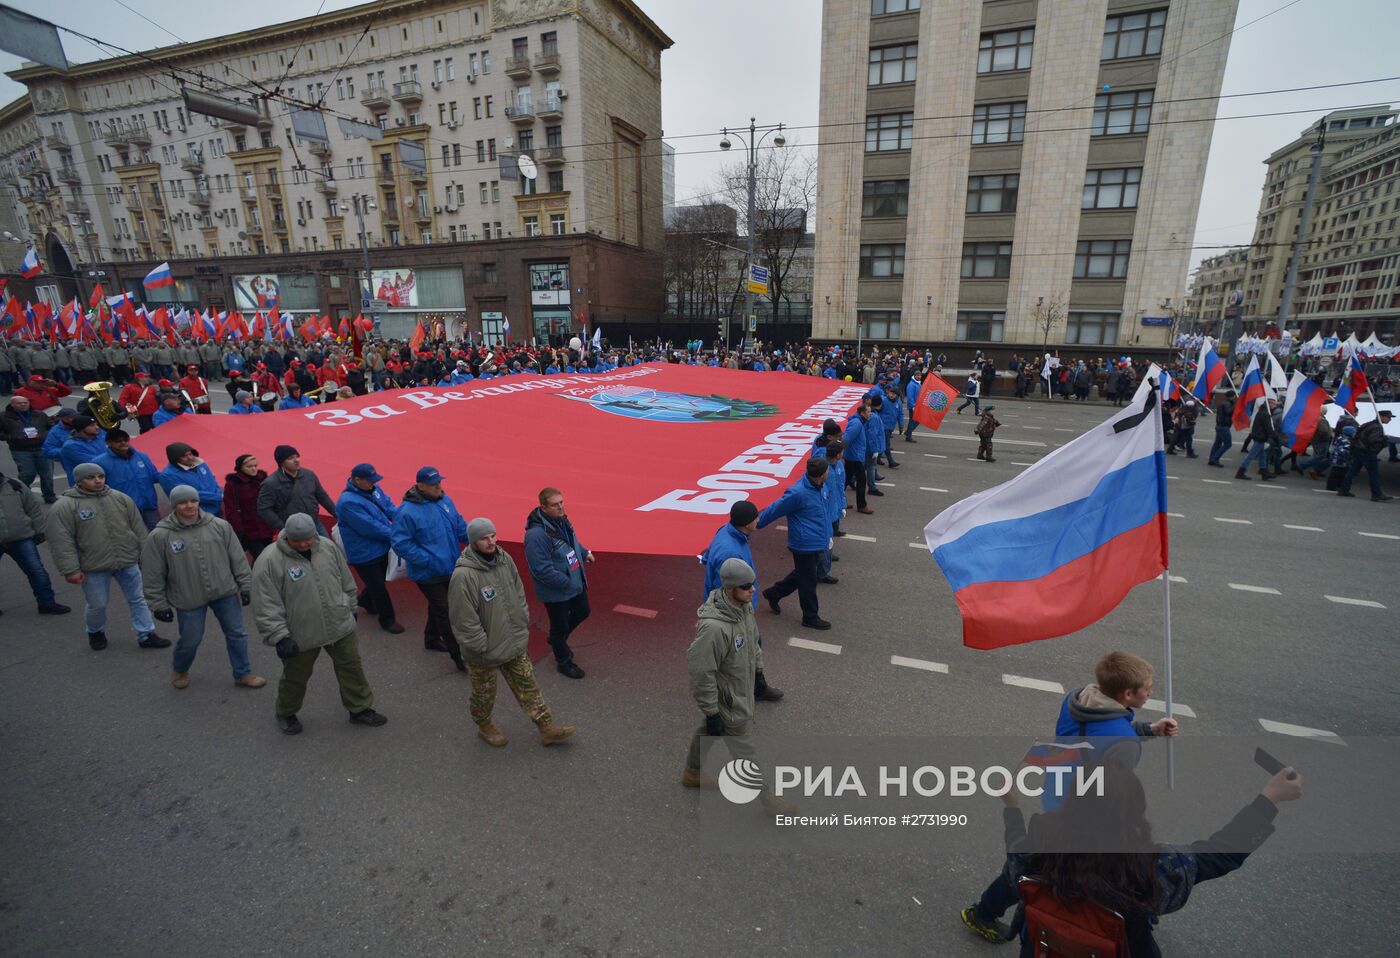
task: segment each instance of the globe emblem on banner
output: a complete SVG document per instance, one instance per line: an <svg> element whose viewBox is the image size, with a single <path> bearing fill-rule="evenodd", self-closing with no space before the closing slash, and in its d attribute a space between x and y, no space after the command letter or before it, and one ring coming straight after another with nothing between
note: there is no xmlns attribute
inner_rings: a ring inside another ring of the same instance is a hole
<svg viewBox="0 0 1400 958"><path fill-rule="evenodd" d="M756 763L748 759L733 759L722 768L718 777L718 787L723 796L733 804L746 804L754 800L760 794L763 784L761 772Z"/></svg>
<svg viewBox="0 0 1400 958"><path fill-rule="evenodd" d="M944 392L940 390L932 390L925 399L925 405L935 412L940 412L944 410L948 407L950 400L948 395Z"/></svg>
<svg viewBox="0 0 1400 958"><path fill-rule="evenodd" d="M585 396L562 394L564 398L588 403L598 410L630 418L661 422L720 422L746 420L775 416L780 410L773 404L711 394L707 396L660 391L622 384Z"/></svg>

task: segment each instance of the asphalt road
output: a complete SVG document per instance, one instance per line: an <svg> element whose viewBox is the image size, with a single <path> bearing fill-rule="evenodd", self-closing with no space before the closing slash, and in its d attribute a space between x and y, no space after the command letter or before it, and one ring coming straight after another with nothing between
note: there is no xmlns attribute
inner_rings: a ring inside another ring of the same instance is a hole
<svg viewBox="0 0 1400 958"><path fill-rule="evenodd" d="M0 763L0 930L6 955L415 955L1012 954L969 936L957 917L1000 866L1001 855L717 855L699 842L697 796L677 783L696 712L687 692L684 659L701 585L694 561L603 555L592 572L594 613L573 643L588 678L574 683L541 663L540 683L559 720L580 727L566 746L544 750L506 693L496 717L512 744L497 751L478 741L467 713L467 683L446 657L421 650L422 604L411 584L393 586L408 633L393 638L364 623L360 645L385 728L349 726L323 659L301 715L306 734L287 739L272 722L273 685L254 692L233 687L214 625L184 691L170 687L168 655L136 648L121 601L115 598L107 651L90 653L82 636L80 590L55 583L74 615L41 619L13 562L0 563ZM758 735L1047 735L1064 689L1087 682L1095 657L1113 647L1161 660L1161 587L1143 584L1107 619L1074 636L987 653L963 648L952 595L921 543L923 525L946 504L1005 479L1109 413L1102 407L1000 401L997 463L975 463L970 417L950 416L941 433L895 445L901 462L871 517L852 515L838 550L840 583L820 591L830 633L801 629L793 597L781 617L760 611L768 676L788 697L758 710ZM1264 730L1260 719L1341 738L1400 735L1395 579L1400 540L1400 506L1317 494L1319 485L1290 476L1267 488L1181 457L1169 459L1173 575L1175 699L1196 715L1182 718L1184 735L1254 734L1286 757L1290 736ZM1197 889L1184 912L1165 918L1157 935L1166 955L1381 955L1400 934L1388 882L1393 856L1274 856L1266 846L1237 873ZM783 533L766 529L754 541L762 582L786 571ZM254 639L253 669L275 681L277 658ZM788 645L793 636L840 646L839 654ZM894 656L946 665L946 672L891 664ZM619 604L656 612L653 618L613 611ZM1396 493L1400 468L1387 466L1386 483ZM546 621L534 606L537 646Z"/></svg>

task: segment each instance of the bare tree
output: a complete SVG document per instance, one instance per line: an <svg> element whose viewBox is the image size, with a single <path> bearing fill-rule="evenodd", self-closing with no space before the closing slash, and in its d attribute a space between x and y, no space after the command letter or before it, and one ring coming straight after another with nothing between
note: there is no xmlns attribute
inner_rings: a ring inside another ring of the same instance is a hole
<svg viewBox="0 0 1400 958"><path fill-rule="evenodd" d="M1064 300L1059 294L1051 296L1048 300L1042 297L1031 311L1037 329L1041 330L1043 334L1043 352L1048 346L1048 340L1051 334L1065 318L1066 312Z"/></svg>
<svg viewBox="0 0 1400 958"><path fill-rule="evenodd" d="M726 249L733 243L737 219L733 209L721 202L679 207L674 220L666 234L665 277L666 287L676 298L676 315L691 319L713 318L722 312L728 314L728 304L721 305L721 289L726 288Z"/></svg>

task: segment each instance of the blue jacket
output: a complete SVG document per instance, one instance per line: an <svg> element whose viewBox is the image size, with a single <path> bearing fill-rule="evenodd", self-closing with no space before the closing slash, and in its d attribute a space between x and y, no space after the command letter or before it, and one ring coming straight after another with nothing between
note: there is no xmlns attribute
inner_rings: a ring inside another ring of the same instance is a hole
<svg viewBox="0 0 1400 958"><path fill-rule="evenodd" d="M731 523L727 522L717 530L710 544L700 557L704 567L704 595L706 599L714 589L721 588L719 571L722 564L729 558L740 558L756 571L756 566L753 559L748 535L740 531ZM752 598L753 606L757 609L758 590L755 588Z"/></svg>
<svg viewBox="0 0 1400 958"><path fill-rule="evenodd" d="M58 454L70 485L75 483L73 471L77 465L88 462L94 462L109 451L103 438L83 439L70 435L69 439L64 443Z"/></svg>
<svg viewBox="0 0 1400 958"><path fill-rule="evenodd" d="M1095 757L1101 761L1109 749L1116 754L1122 749L1131 749L1130 765L1135 766L1141 753L1140 736L1152 736L1149 722L1135 720L1133 710L1109 699L1095 687L1074 689L1065 696L1056 724L1057 741L1073 743L1087 739L1095 746ZM1055 811L1063 801L1058 789L1059 778L1047 777L1041 803L1046 811ZM1101 740L1110 738L1124 739L1120 744Z"/></svg>
<svg viewBox="0 0 1400 958"><path fill-rule="evenodd" d="M843 458L833 462L827 458L825 448L814 449L811 459L821 458L828 462L829 469L827 479L821 488L828 505L828 518L832 524L839 522L845 510L846 502L845 496L846 492L845 488L846 470Z"/></svg>
<svg viewBox="0 0 1400 958"><path fill-rule="evenodd" d="M838 375L836 371L833 367L828 366L822 373L823 378L832 379L838 378Z"/></svg>
<svg viewBox="0 0 1400 958"><path fill-rule="evenodd" d="M843 437L845 445L844 459L848 461L863 463L867 457L868 450L867 435L867 422L857 413L852 415L847 422Z"/></svg>
<svg viewBox="0 0 1400 958"><path fill-rule="evenodd" d="M300 398L294 398L289 395L281 399L278 404L278 410L305 408L312 407L317 405L316 401L308 397L303 394Z"/></svg>
<svg viewBox="0 0 1400 958"><path fill-rule="evenodd" d="M587 583L584 562L589 550L580 543L571 524L567 519L556 521L547 517L537 507L527 517L524 541L526 559L538 599L542 602L560 602L568 600L586 591Z"/></svg>
<svg viewBox="0 0 1400 958"><path fill-rule="evenodd" d="M252 414L258 414L264 411L258 404L254 403L250 404L246 407L239 403L236 403L227 411L231 414L245 415Z"/></svg>
<svg viewBox="0 0 1400 958"><path fill-rule="evenodd" d="M406 492L394 518L390 544L398 556L404 560L409 578L416 581L450 577L467 539L467 524L447 494L435 501L425 498L414 485Z"/></svg>
<svg viewBox="0 0 1400 958"><path fill-rule="evenodd" d="M157 409L152 417L153 427L158 427L184 414L184 409L173 413L166 410L162 407Z"/></svg>
<svg viewBox="0 0 1400 958"><path fill-rule="evenodd" d="M872 411L871 417L866 424L867 457L879 455L885 451L885 439L883 423L883 409L878 413Z"/></svg>
<svg viewBox="0 0 1400 958"><path fill-rule="evenodd" d="M787 541L789 549L795 552L822 552L827 549L832 532L828 515L828 504L820 488L805 475L785 491L782 497L761 512L758 521L758 528L762 529L781 517L788 517Z"/></svg>
<svg viewBox="0 0 1400 958"><path fill-rule="evenodd" d="M883 427L885 431L894 431L903 421L903 408L901 400L897 397L892 399L887 393L884 397L881 412Z"/></svg>
<svg viewBox="0 0 1400 958"><path fill-rule="evenodd" d="M223 497L222 487L206 463L202 462L193 469L187 469L174 464L169 465L158 474L158 481L168 497L176 486L184 484L194 487L199 494L200 507L204 511L216 516L220 516Z"/></svg>
<svg viewBox="0 0 1400 958"><path fill-rule="evenodd" d="M238 370L241 371L245 368L245 362L241 354L235 351L226 354L223 358L223 366L226 371Z"/></svg>
<svg viewBox="0 0 1400 958"><path fill-rule="evenodd" d="M69 428L56 421L47 435L41 448L42 454L50 459L57 460L61 458L61 449L73 432Z"/></svg>
<svg viewBox="0 0 1400 958"><path fill-rule="evenodd" d="M132 448L130 457L125 459L118 457L109 450L94 461L104 469L107 486L122 492L133 499L138 509L144 511L158 509L158 501L155 491L159 473L149 455Z"/></svg>
<svg viewBox="0 0 1400 958"><path fill-rule="evenodd" d="M905 389L906 397L906 402L911 415L917 404L917 399L923 384L916 379L911 378Z"/></svg>
<svg viewBox="0 0 1400 958"><path fill-rule="evenodd" d="M384 556L391 547L392 526L397 510L391 498L376 485L370 493L363 492L347 479L346 489L336 502L336 514L347 562L352 564L369 562Z"/></svg>

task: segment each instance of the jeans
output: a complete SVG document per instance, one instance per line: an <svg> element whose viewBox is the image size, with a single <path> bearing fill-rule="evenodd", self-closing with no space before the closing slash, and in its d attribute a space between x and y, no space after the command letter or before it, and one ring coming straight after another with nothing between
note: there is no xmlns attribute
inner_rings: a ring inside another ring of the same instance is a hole
<svg viewBox="0 0 1400 958"><path fill-rule="evenodd" d="M1325 452L1297 462L1297 466L1300 470L1305 472L1311 470L1323 471L1328 465L1330 461L1330 455Z"/></svg>
<svg viewBox="0 0 1400 958"><path fill-rule="evenodd" d="M1268 471L1268 448L1265 443L1255 442L1244 455L1237 470L1242 474L1252 462L1258 459L1261 475Z"/></svg>
<svg viewBox="0 0 1400 958"><path fill-rule="evenodd" d="M20 567L27 577L31 588L37 601L40 605L55 603L55 596L49 576L43 563L36 543L32 537L0 544L0 557L8 554Z"/></svg>
<svg viewBox="0 0 1400 958"><path fill-rule="evenodd" d="M867 485L869 490L873 490L877 482L884 478L878 471L876 459L878 453L868 453L864 465L867 478Z"/></svg>
<svg viewBox="0 0 1400 958"><path fill-rule="evenodd" d="M53 503L56 498L53 477L53 466L49 459L39 449L27 450L16 450L12 448L11 453L16 464L19 482L26 486L30 486L36 476L39 478L42 497L47 503Z"/></svg>
<svg viewBox="0 0 1400 958"><path fill-rule="evenodd" d="M351 566L359 575L363 583L363 588L359 597L359 604L373 614L377 615L381 625L387 625L396 621L396 615L392 600L388 592L385 578L388 565L388 552L383 555L367 562L356 563Z"/></svg>
<svg viewBox="0 0 1400 958"><path fill-rule="evenodd" d="M172 671L184 674L189 671L204 636L206 613L212 610L224 634L227 652L235 680L251 673L251 667L240 596L234 594L210 602L206 605L190 610L176 610L179 635L172 655Z"/></svg>
<svg viewBox="0 0 1400 958"><path fill-rule="evenodd" d="M832 549L829 548L818 554L816 574L819 580L830 576L832 564Z"/></svg>
<svg viewBox="0 0 1400 958"><path fill-rule="evenodd" d="M1188 456L1193 457L1197 454L1194 451L1194 428L1186 430L1180 428L1176 430L1171 446L1173 448L1179 446L1183 447Z"/></svg>
<svg viewBox="0 0 1400 958"><path fill-rule="evenodd" d="M772 593L778 600L797 590L804 621L817 618L819 610L816 589L818 559L823 552L799 552L790 550L793 556L794 568L789 574L770 588Z"/></svg>
<svg viewBox="0 0 1400 958"><path fill-rule="evenodd" d="M1215 429L1215 439L1210 450L1208 461L1212 463L1219 463L1220 457L1232 447L1232 431L1230 427L1217 425Z"/></svg>
<svg viewBox="0 0 1400 958"><path fill-rule="evenodd" d="M1339 492L1348 493L1354 480L1364 467L1367 471L1370 485L1370 489L1372 498L1380 498L1383 494L1379 479L1379 452L1366 452L1358 450L1353 447L1352 460L1343 479Z"/></svg>
<svg viewBox="0 0 1400 958"><path fill-rule="evenodd" d="M133 626L139 640L155 633L155 625L149 608L144 598L139 565L133 564L114 571L86 572L82 585L85 601L85 623L88 634L106 631L106 614L111 584L114 580L120 588L129 606Z"/></svg>
<svg viewBox="0 0 1400 958"><path fill-rule="evenodd" d="M956 411L960 414L969 404L973 406L974 410L974 414L980 415L980 402L978 397L972 396L968 396Z"/></svg>
<svg viewBox="0 0 1400 958"><path fill-rule="evenodd" d="M160 519L160 513L158 509L141 509L141 515L142 519L148 531L154 530Z"/></svg>
<svg viewBox="0 0 1400 958"><path fill-rule="evenodd" d="M918 424L911 416L904 433L906 440L912 439L913 432Z"/></svg>
<svg viewBox="0 0 1400 958"><path fill-rule="evenodd" d="M884 454L886 462L892 469L896 465L893 452L892 438L893 434L893 430L885 430L885 447Z"/></svg>
<svg viewBox="0 0 1400 958"><path fill-rule="evenodd" d="M548 639L557 663L562 665L573 660L573 655L567 641L571 634L589 615L591 611L586 590L566 600L544 603L549 619L550 627Z"/></svg>

